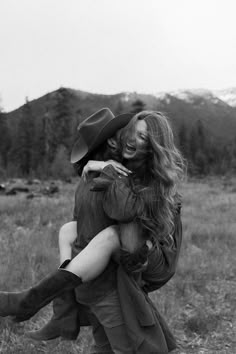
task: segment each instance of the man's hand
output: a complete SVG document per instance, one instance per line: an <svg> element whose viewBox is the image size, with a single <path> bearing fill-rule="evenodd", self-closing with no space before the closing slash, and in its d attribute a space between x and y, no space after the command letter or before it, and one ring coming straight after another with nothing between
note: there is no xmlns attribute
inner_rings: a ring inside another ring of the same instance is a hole
<svg viewBox="0 0 236 354"><path fill-rule="evenodd" d="M135 252L131 253L121 248L120 253L120 263L123 267L126 272L130 274L131 273L136 273L141 272L145 270L148 264L148 256L149 252L152 247L152 243L148 240L145 244L136 250Z"/></svg>
<svg viewBox="0 0 236 354"><path fill-rule="evenodd" d="M108 165L112 165L113 167L117 172L119 174L123 176L127 176L133 172L129 170L124 166L120 163L114 160L102 161L89 160L87 164L84 167L82 174L82 178L86 181L88 177L89 172L93 171L100 172Z"/></svg>

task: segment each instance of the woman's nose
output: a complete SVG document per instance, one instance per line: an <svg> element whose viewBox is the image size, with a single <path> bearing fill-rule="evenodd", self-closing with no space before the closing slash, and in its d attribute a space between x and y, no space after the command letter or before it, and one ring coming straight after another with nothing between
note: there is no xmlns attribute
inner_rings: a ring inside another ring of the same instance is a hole
<svg viewBox="0 0 236 354"><path fill-rule="evenodd" d="M136 140L135 134L131 134L128 139L128 141L130 144L134 144Z"/></svg>

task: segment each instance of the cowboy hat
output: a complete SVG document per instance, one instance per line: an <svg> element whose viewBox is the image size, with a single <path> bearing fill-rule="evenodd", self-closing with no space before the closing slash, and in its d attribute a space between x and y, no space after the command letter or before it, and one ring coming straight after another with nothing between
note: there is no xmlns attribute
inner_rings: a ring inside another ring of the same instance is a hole
<svg viewBox="0 0 236 354"><path fill-rule="evenodd" d="M72 149L71 158L71 163L75 163L79 161L89 153L101 144L105 142L108 138L112 137L117 131L127 125L132 118L133 114L122 114L115 116L109 108L103 108L90 116L80 123L78 127L78 138L75 143Z"/></svg>

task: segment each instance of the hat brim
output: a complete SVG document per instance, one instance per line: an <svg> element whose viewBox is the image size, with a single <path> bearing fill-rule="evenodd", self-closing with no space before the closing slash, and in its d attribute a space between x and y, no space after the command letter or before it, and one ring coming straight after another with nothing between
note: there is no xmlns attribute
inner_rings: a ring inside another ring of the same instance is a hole
<svg viewBox="0 0 236 354"><path fill-rule="evenodd" d="M79 161L108 139L114 135L118 130L126 126L129 122L133 116L133 114L127 113L123 114L121 114L115 117L103 127L92 144L88 147L82 136L80 134L79 136L73 147L71 155L71 163L75 163Z"/></svg>
<svg viewBox="0 0 236 354"><path fill-rule="evenodd" d="M79 134L79 136L74 145L73 146L71 154L71 160L70 158L71 163L75 163L82 159L87 153L88 151L88 147L82 136L82 135Z"/></svg>

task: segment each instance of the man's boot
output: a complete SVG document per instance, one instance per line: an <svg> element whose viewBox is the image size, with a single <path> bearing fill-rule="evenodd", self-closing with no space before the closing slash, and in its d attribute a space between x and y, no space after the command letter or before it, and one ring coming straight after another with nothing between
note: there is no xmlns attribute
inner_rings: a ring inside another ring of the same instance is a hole
<svg viewBox="0 0 236 354"><path fill-rule="evenodd" d="M9 316L15 316L15 320L18 322L24 321L29 319L43 307L50 303L54 298L59 296L65 291L73 289L82 283L81 278L70 272L63 269L69 263L66 260L59 269L52 273L47 276L34 286L26 290L19 292L0 292L0 316L4 317Z"/></svg>
<svg viewBox="0 0 236 354"><path fill-rule="evenodd" d="M79 306L75 298L74 290L70 290L63 293L58 297L54 299L53 304L53 315L49 322L42 328L38 330L34 331L26 332L26 335L28 338L40 341L42 340L46 341L60 337L70 340L75 340L78 336L80 329L79 312Z"/></svg>

